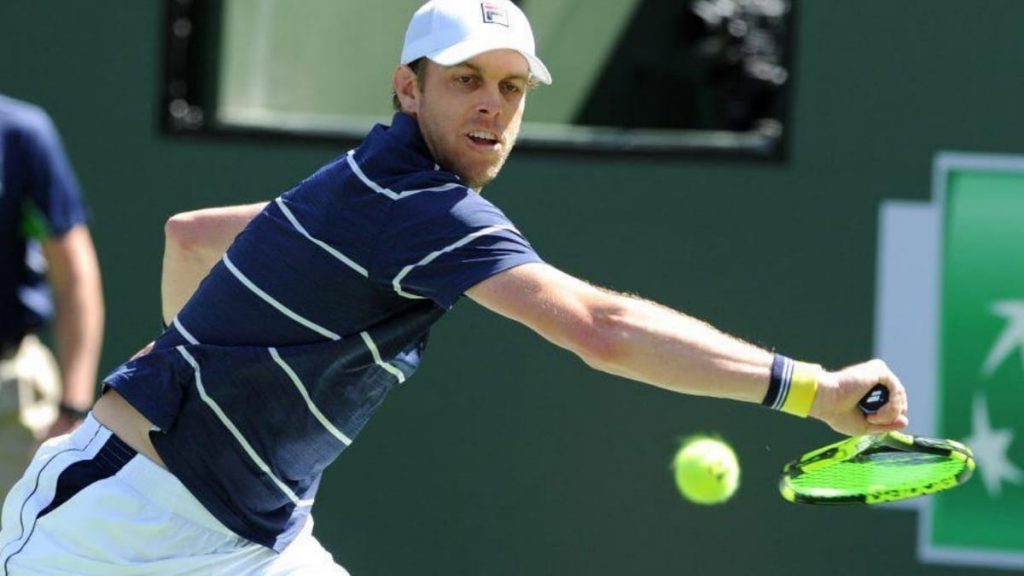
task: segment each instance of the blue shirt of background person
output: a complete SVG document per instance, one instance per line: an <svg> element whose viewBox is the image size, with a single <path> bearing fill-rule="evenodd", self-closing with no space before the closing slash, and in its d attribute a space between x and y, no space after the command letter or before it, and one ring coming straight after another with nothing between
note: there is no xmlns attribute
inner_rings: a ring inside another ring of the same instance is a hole
<svg viewBox="0 0 1024 576"><path fill-rule="evenodd" d="M47 114L37 106L0 96L0 204L0 346L15 346L24 335L37 331L53 318L54 306L46 276L46 265L40 242L40 235L61 235L87 220L87 212L82 200L78 182L65 154L57 132Z"/></svg>

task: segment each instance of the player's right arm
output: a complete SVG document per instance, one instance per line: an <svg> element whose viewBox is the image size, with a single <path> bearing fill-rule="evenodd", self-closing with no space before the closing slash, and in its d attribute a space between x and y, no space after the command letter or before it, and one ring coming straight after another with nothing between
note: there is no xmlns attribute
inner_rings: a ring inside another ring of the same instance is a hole
<svg viewBox="0 0 1024 576"><path fill-rule="evenodd" d="M723 333L704 322L648 300L595 287L543 263L521 265L491 277L467 291L469 297L493 311L524 324L552 342L575 353L593 368L678 392L760 403L768 389L773 353ZM906 395L897 378L878 360L834 372L822 372L810 413L840 432L851 434L873 433L906 427ZM874 416L864 417L855 404L879 381L888 384L892 392L890 402Z"/></svg>
<svg viewBox="0 0 1024 576"><path fill-rule="evenodd" d="M225 253L237 235L268 203L263 202L253 204L211 208L181 213L172 216L165 224L165 248L162 267L161 290L162 313L164 322L169 324L195 291L201 281Z"/></svg>

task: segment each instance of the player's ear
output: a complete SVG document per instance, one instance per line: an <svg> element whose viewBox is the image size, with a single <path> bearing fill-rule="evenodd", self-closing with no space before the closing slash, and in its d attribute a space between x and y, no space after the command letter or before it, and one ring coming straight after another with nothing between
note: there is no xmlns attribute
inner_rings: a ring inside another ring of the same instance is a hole
<svg viewBox="0 0 1024 576"><path fill-rule="evenodd" d="M418 81L416 73L408 66L404 65L400 65L396 68L393 78L393 89L401 106L402 111L415 116L419 111L420 95Z"/></svg>

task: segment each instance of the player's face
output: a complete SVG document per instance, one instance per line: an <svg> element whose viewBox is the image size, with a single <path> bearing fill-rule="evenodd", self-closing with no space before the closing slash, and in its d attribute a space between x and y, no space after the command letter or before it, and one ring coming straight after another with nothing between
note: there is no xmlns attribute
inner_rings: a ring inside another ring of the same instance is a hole
<svg viewBox="0 0 1024 576"><path fill-rule="evenodd" d="M457 175L470 186L479 190L496 177L514 146L520 129L529 82L529 68L527 62L519 53L512 50L496 50L482 54L456 66L446 67L430 62L422 83L415 113L425 140L436 162Z"/></svg>

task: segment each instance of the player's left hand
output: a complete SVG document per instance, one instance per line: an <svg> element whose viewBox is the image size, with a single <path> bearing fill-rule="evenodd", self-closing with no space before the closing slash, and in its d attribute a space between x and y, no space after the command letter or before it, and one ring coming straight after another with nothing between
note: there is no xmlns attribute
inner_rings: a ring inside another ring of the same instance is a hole
<svg viewBox="0 0 1024 576"><path fill-rule="evenodd" d="M874 434L903 429L910 423L907 417L908 402L906 391L897 377L883 361L876 359L832 372L827 372L821 377L810 415L823 421L838 432L849 435ZM858 408L858 403L879 382L889 389L889 400L876 414L866 415Z"/></svg>

